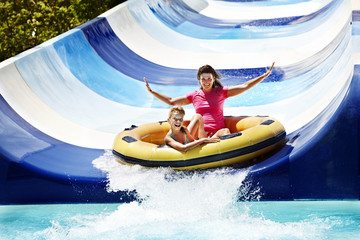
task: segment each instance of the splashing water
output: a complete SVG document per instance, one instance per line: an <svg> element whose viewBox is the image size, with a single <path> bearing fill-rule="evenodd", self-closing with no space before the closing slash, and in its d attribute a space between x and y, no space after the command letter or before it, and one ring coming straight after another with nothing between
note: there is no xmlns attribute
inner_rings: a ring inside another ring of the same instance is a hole
<svg viewBox="0 0 360 240"><path fill-rule="evenodd" d="M226 168L209 171L197 171L191 172L175 171L169 168L144 168L137 165L133 166L121 165L114 159L111 153L107 152L103 157L98 159L93 162L96 167L106 172L109 180L108 187L108 191L129 191L136 190L138 198L141 199L141 208L150 210L160 211L173 220L179 220L196 221L206 216L210 218L215 216L224 215L229 216L227 210L234 211L233 207L238 198L239 193L239 189L247 174L245 171L240 171L229 173L233 170ZM258 197L254 195L253 198Z"/></svg>
<svg viewBox="0 0 360 240"><path fill-rule="evenodd" d="M292 212L292 204L288 208L276 207L281 202L238 202L239 195L245 194L250 200L259 200L259 189L250 191L245 180L247 172L225 168L209 171L187 172L176 171L166 168L149 169L138 166L130 166L119 164L114 158L110 150L100 158L93 161L94 166L107 173L108 179L108 192L129 191L136 190L139 201L128 203L109 205L115 208L94 214L76 214L61 220L57 219L51 221L51 226L35 233L35 239L328 239L337 235L329 230L334 228L359 227L358 223L352 219L337 217L321 216L321 214L312 214L313 210ZM358 229L356 237L360 237ZM288 221L289 217L296 219ZM282 218L285 212L286 218ZM341 230L338 236L342 236Z"/></svg>

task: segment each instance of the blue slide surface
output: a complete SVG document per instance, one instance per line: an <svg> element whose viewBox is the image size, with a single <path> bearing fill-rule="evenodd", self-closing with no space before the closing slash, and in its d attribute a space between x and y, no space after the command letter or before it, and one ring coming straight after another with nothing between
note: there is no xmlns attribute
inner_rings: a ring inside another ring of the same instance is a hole
<svg viewBox="0 0 360 240"><path fill-rule="evenodd" d="M239 84L264 73L273 62L277 63L270 77L247 92L226 100L224 107L225 115L270 115L284 124L287 134L287 142L284 148L257 164L246 168L248 181L252 182L254 187L260 187L263 200L324 199L360 199L360 4L349 0L246 1L184 0L129 0L82 25L29 50L0 63L0 203L104 202L132 201L132 192L107 192L107 174L94 166L93 161L110 151L116 134L127 127L166 119L169 107L149 94L143 81L145 76L154 90L173 97L198 89L197 70L201 65L210 64L222 74L222 82L226 87ZM190 118L194 111L192 106L186 106L186 118Z"/></svg>

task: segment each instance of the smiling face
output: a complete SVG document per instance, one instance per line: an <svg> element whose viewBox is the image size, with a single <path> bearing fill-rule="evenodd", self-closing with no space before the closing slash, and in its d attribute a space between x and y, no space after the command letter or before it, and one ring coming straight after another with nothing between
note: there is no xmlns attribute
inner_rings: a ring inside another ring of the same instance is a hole
<svg viewBox="0 0 360 240"><path fill-rule="evenodd" d="M203 90L203 91L208 92L210 92L212 90L214 82L215 81L213 75L210 73L204 73L200 75L200 77L199 81L201 86Z"/></svg>
<svg viewBox="0 0 360 240"><path fill-rule="evenodd" d="M168 121L172 130L175 131L179 131L181 128L183 121L184 115L177 111L174 111L170 117L169 117Z"/></svg>

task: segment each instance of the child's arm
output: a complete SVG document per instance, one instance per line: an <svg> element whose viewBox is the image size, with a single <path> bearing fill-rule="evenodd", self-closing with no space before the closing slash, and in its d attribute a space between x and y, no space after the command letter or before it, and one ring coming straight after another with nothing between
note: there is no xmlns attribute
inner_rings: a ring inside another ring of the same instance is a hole
<svg viewBox="0 0 360 240"><path fill-rule="evenodd" d="M187 151L196 147L202 144L206 143L217 142L221 140L214 138L204 138L197 140L191 142L186 144L185 145L181 143L176 141L168 135L166 135L165 139L165 143L170 146L177 150L186 152Z"/></svg>

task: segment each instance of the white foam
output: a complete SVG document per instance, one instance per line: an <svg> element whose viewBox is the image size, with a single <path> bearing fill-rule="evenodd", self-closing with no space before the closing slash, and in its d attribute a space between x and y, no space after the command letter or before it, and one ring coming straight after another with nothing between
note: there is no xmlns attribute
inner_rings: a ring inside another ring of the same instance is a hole
<svg viewBox="0 0 360 240"><path fill-rule="evenodd" d="M338 224L338 219L333 219L310 216L302 220L286 221L271 219L264 216L262 211L252 206L253 202L238 202L239 188L245 184L244 180L247 173L243 171L233 171L229 169L221 169L210 171L194 173L178 172L166 168L148 169L137 166L127 166L117 163L109 150L100 158L94 161L94 165L107 173L109 182L108 191L136 190L142 200L121 204L113 211L97 214L86 214L76 215L63 221L55 219L51 221L51 226L34 234L37 238L54 239L270 239L323 239L329 229ZM251 196L251 192L242 192Z"/></svg>

